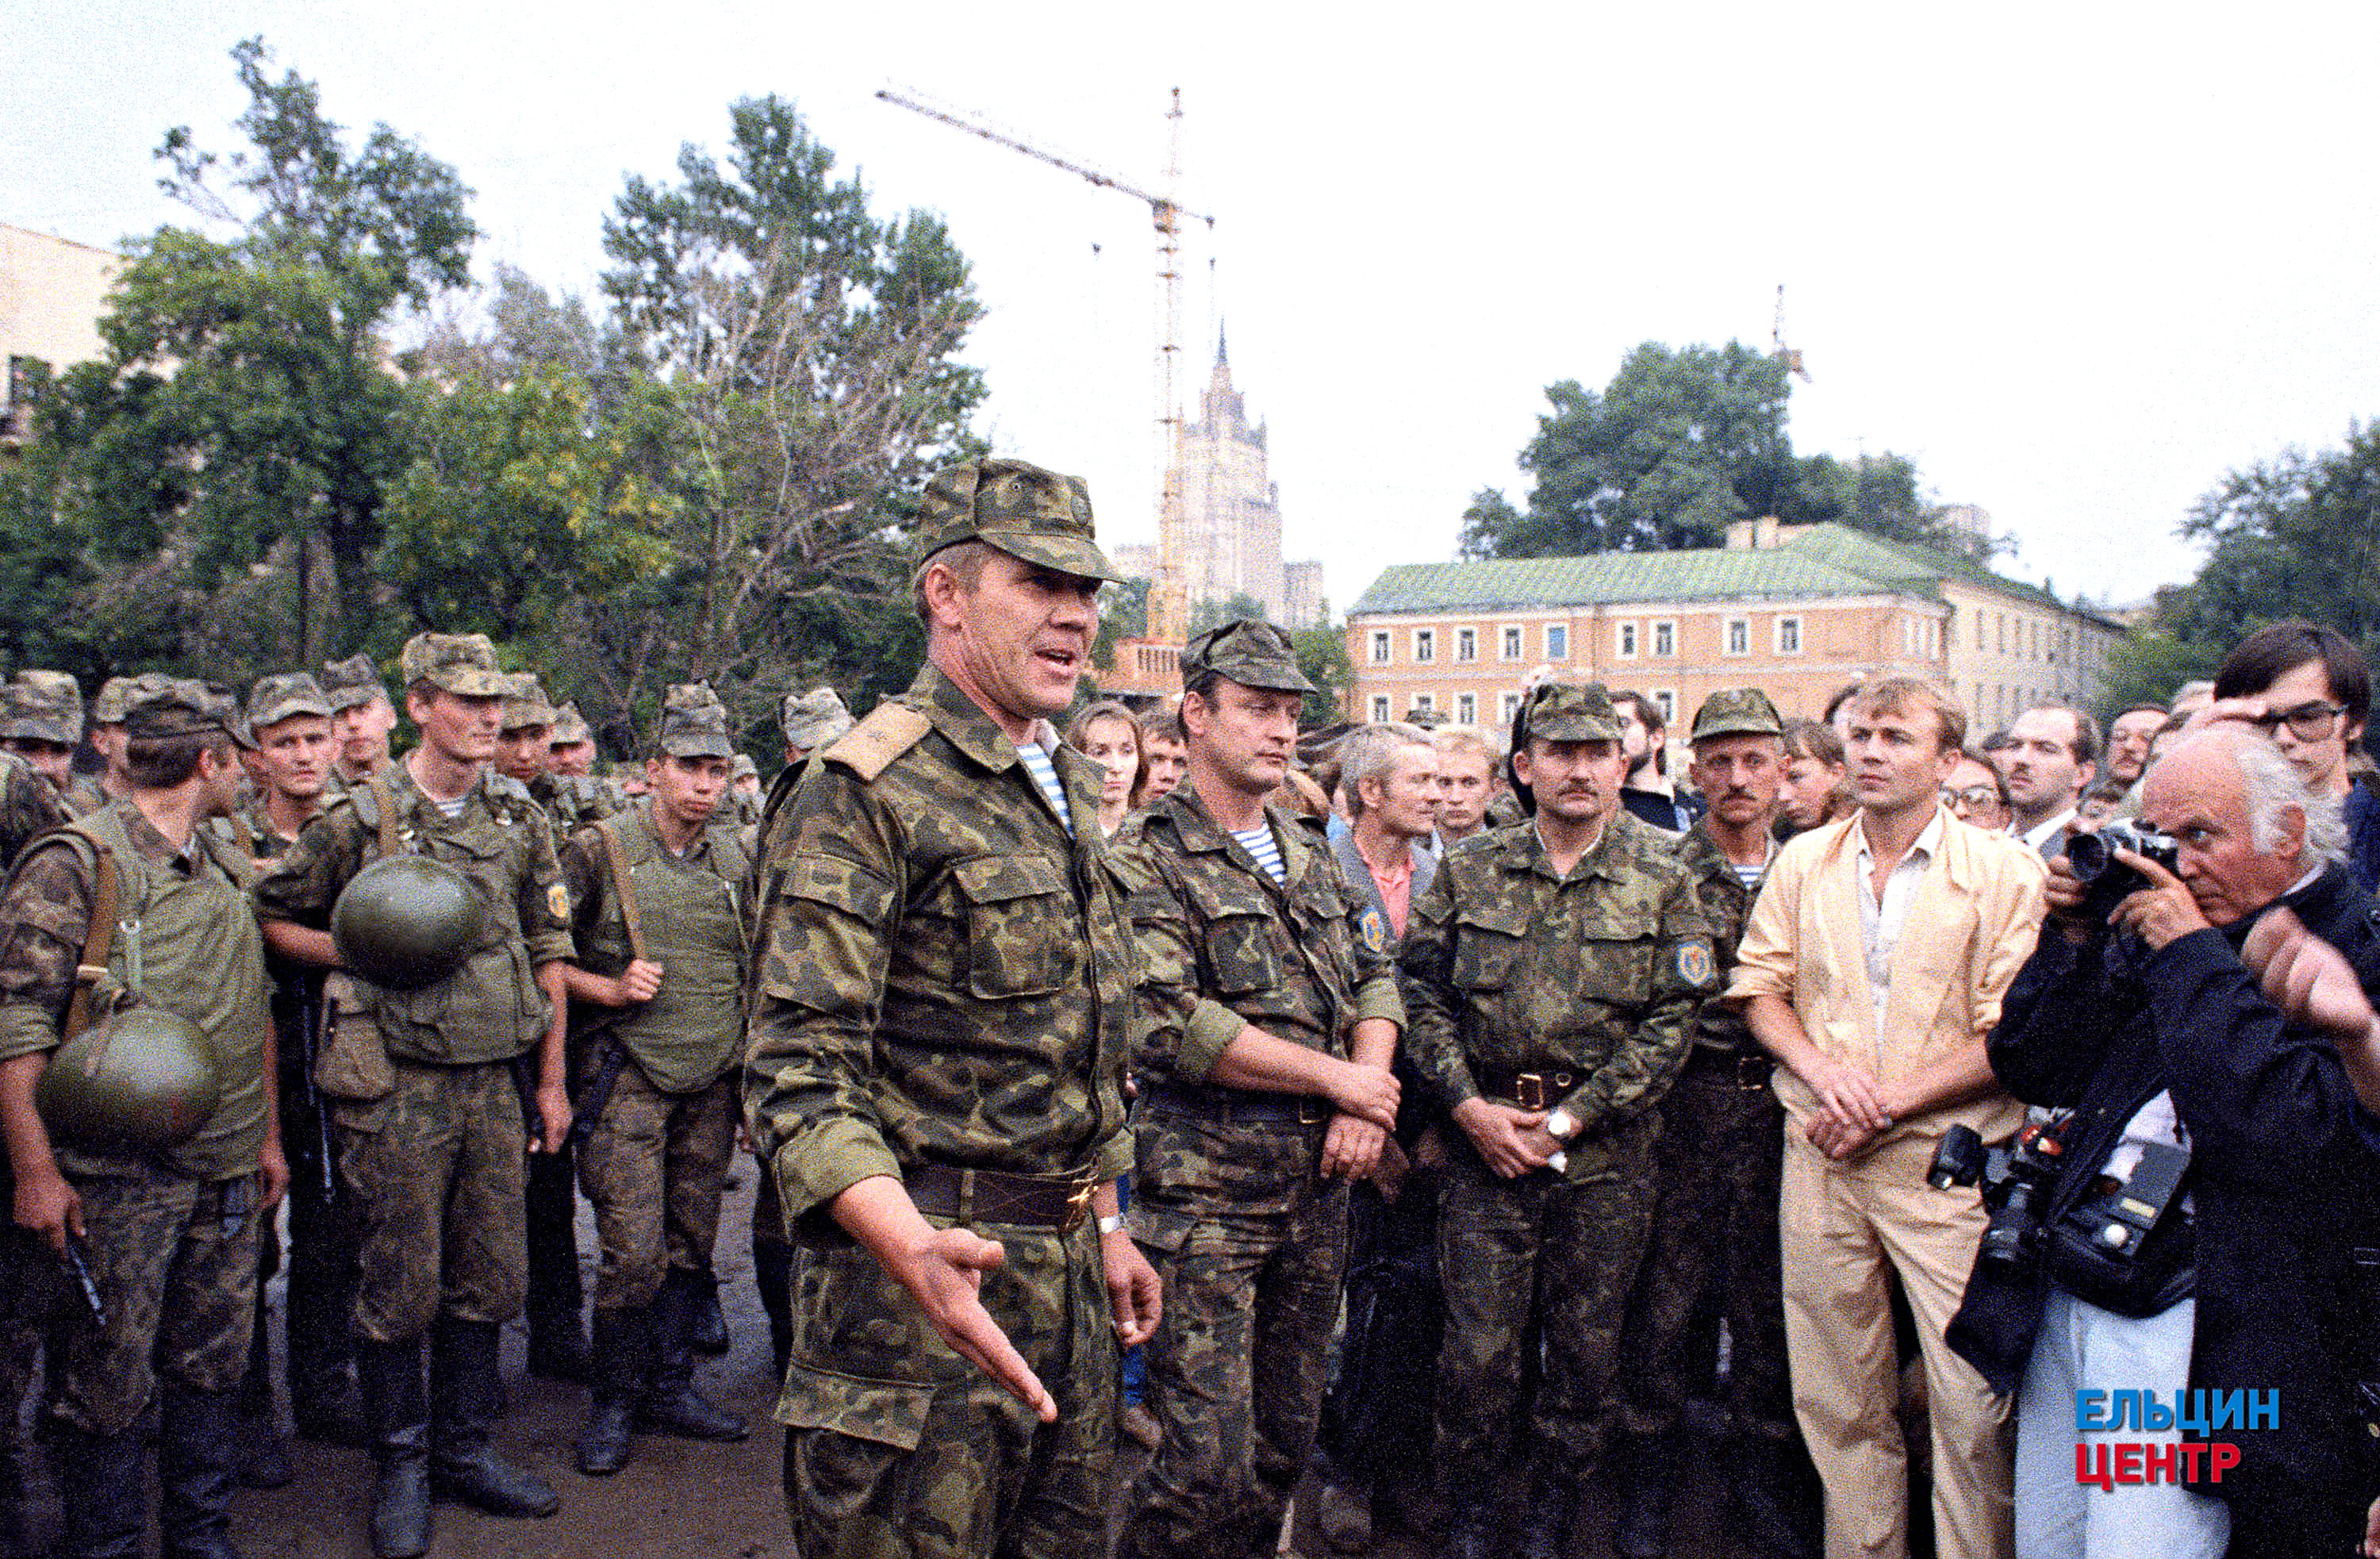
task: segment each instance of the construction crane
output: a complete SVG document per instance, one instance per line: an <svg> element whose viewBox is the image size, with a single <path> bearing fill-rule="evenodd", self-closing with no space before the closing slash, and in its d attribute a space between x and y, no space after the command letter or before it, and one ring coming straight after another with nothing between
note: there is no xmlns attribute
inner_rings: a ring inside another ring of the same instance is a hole
<svg viewBox="0 0 2380 1559"><path fill-rule="evenodd" d="M1168 162L1164 174L1164 193L1151 193L1121 177L1050 152L1018 135L994 127L981 115L939 103L913 89L887 87L875 92L880 99L1082 177L1092 184L1144 201L1149 208L1157 238L1158 315L1156 359L1157 509L1159 525L1159 564L1149 598L1148 638L1161 642L1181 643L1187 638L1188 606L1183 571L1183 518L1177 482L1180 416L1176 408L1175 373L1180 353L1181 274L1180 233L1183 219L1205 222L1211 231L1215 218L1186 210L1178 202L1181 91L1172 91Z"/></svg>
<svg viewBox="0 0 2380 1559"><path fill-rule="evenodd" d="M1813 382L1804 365L1802 352L1785 345L1785 286L1780 283L1777 289L1777 301L1772 332L1772 358L1780 362L1791 374L1797 375L1806 383Z"/></svg>

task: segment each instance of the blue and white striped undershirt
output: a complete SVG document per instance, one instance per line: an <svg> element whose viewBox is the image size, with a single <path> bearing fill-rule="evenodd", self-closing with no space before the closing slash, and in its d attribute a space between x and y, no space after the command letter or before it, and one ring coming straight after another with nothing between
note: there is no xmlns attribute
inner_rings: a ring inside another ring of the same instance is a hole
<svg viewBox="0 0 2380 1559"><path fill-rule="evenodd" d="M1261 822L1257 827L1244 831L1232 831L1232 835L1277 883L1285 885L1285 866L1269 825Z"/></svg>
<svg viewBox="0 0 2380 1559"><path fill-rule="evenodd" d="M1067 798L1049 752L1039 744L1017 744L1019 758L1071 836L1075 832Z"/></svg>

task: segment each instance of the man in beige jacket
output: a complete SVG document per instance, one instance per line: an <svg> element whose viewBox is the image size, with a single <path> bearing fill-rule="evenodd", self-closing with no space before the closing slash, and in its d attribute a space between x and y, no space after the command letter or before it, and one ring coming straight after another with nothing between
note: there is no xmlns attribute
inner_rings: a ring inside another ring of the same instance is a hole
<svg viewBox="0 0 2380 1559"><path fill-rule="evenodd" d="M1794 838L1777 858L1746 927L1729 994L1778 1063L1773 1083L1789 1116L1780 1208L1787 1334L1797 1415L1825 1486L1828 1559L1902 1559L1907 1552L1906 1450L1897 1420L1890 1278L1897 1272L1916 1317L1930 1399L1937 1545L1943 1559L1993 1559L2011 1552L2010 1469L2005 1404L1944 1344L1987 1220L1977 1190L1931 1188L1925 1173L1942 1134L1963 1123L1996 1143L2014 1132L2023 1110L1995 1083L1984 1049L2005 992L2032 950L2043 912L2043 861L2031 850L1959 822L1938 804L1938 788L1961 754L1965 715L1949 697L1924 682L1897 677L1868 684L1851 700L1847 755L1859 812Z"/></svg>

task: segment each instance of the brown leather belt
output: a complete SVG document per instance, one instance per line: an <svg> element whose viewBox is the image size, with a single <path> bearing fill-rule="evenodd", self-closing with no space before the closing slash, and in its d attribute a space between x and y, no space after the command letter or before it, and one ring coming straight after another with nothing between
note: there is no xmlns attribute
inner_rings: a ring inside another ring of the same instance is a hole
<svg viewBox="0 0 2380 1559"><path fill-rule="evenodd" d="M1526 1068L1490 1066L1475 1066L1473 1073L1483 1095L1512 1102L1525 1110L1549 1110L1559 1103L1563 1096L1584 1080L1585 1073L1574 1067L1539 1066Z"/></svg>
<svg viewBox="0 0 2380 1559"><path fill-rule="evenodd" d="M996 1171L926 1165L906 1172L904 1184L921 1214L952 1219L962 1224L1000 1224L1071 1232L1087 1215L1100 1180L1033 1176Z"/></svg>

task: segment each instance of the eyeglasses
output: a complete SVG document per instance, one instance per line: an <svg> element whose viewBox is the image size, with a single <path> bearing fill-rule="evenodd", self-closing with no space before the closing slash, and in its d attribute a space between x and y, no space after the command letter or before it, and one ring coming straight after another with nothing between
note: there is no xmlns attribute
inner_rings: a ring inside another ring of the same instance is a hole
<svg viewBox="0 0 2380 1559"><path fill-rule="evenodd" d="M1999 793L1995 787L1979 786L1961 790L1945 787L1939 791L1939 798L1943 805L1954 809L1965 808L1971 810L1996 807L2000 804Z"/></svg>
<svg viewBox="0 0 2380 1559"><path fill-rule="evenodd" d="M2285 723L2296 738L2305 742L2320 741L2334 735L2337 719L2348 712L2344 706L2317 701L2307 703L2287 711L2273 712L2249 718L2246 722L2270 737Z"/></svg>

